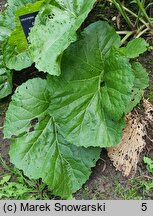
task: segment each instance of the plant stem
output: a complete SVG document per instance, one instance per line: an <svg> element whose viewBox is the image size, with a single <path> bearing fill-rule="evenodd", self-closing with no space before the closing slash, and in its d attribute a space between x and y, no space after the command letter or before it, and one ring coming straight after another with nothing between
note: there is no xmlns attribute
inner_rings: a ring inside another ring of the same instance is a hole
<svg viewBox="0 0 153 216"><path fill-rule="evenodd" d="M132 31L116 31L117 34L122 35L128 34L128 33Z"/></svg>
<svg viewBox="0 0 153 216"><path fill-rule="evenodd" d="M151 21L144 8L141 2L139 1L141 0L136 0L137 4L142 12L144 16L147 20L150 25L152 25Z"/></svg>
<svg viewBox="0 0 153 216"><path fill-rule="evenodd" d="M144 30L139 33L136 37L137 38L138 38L149 30L149 28L145 28Z"/></svg>
<svg viewBox="0 0 153 216"><path fill-rule="evenodd" d="M138 24L140 20L141 14L142 12L140 8L139 9L139 10L137 14L138 16L136 19L135 26L138 26ZM145 2L143 1L142 2L144 7Z"/></svg>
<svg viewBox="0 0 153 216"><path fill-rule="evenodd" d="M151 5L152 7L153 3L150 3L146 6L145 10L147 10Z"/></svg>
<svg viewBox="0 0 153 216"><path fill-rule="evenodd" d="M148 27L148 23L143 20L142 18L138 17L138 15L137 15L133 12L127 8L123 6L126 11L132 15L137 18L139 18L140 21L145 25L147 26L145 27Z"/></svg>
<svg viewBox="0 0 153 216"><path fill-rule="evenodd" d="M117 0L112 0L114 4L121 14L126 21L129 26L133 27L134 26L130 19L127 15L124 9L122 4L121 4L120 0L115 1Z"/></svg>
<svg viewBox="0 0 153 216"><path fill-rule="evenodd" d="M145 25L141 25L139 29L138 28L137 33L141 31L142 31L142 28L143 30L146 26ZM148 27L148 26L147 25L147 27Z"/></svg>
<svg viewBox="0 0 153 216"><path fill-rule="evenodd" d="M147 27L148 27L148 23L143 20L142 18L138 17L138 15L137 15L129 9L124 6L123 7L122 5L123 9L136 18L140 18L138 19ZM113 3L113 1L111 0L107 0L108 2Z"/></svg>
<svg viewBox="0 0 153 216"><path fill-rule="evenodd" d="M123 39L121 41L121 45L135 32L133 31L129 31L129 33L127 33Z"/></svg>

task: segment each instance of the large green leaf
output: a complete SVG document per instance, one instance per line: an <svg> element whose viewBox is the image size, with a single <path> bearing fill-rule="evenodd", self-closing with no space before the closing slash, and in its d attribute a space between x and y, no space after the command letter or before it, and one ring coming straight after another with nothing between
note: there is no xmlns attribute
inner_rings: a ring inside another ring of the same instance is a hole
<svg viewBox="0 0 153 216"><path fill-rule="evenodd" d="M3 49L3 53L5 62L7 67L10 69L21 70L30 66L33 62L30 56L28 48L28 44L23 30L19 19L19 16L32 13L33 12L39 11L40 8L44 0L40 1L38 1L35 3L34 4L30 3L27 4L18 8L15 14L15 29L11 34L9 37L7 42Z"/></svg>
<svg viewBox="0 0 153 216"><path fill-rule="evenodd" d="M134 81L134 77L132 69L127 58L114 48L111 48L112 45L117 47L121 44L118 36L113 29L105 22L97 22L86 28L80 37L80 40L70 46L63 57L62 68L62 73L60 77L49 76L48 83L48 87L52 97L50 108L50 112L54 117L59 127L62 134L69 142L79 146L93 146L108 147L119 143L122 133L122 129L124 126L124 121L122 118L131 97L131 92Z"/></svg>
<svg viewBox="0 0 153 216"><path fill-rule="evenodd" d="M44 182L48 184L54 195L60 196L67 199L72 193L79 189L82 185L88 179L91 172L91 167L95 166L95 164L100 155L100 148L90 148L86 149L82 147L77 147L66 142L60 134L60 132L54 118L51 117L48 113L48 109L50 101L50 96L46 86L47 84L46 80L42 80L38 78L29 81L16 89L15 95L12 98L6 117L6 121L4 127L4 131L5 137L12 137L14 139L11 145L10 156L11 162L15 164L16 167L23 170L25 175L26 175L32 179L42 178Z"/></svg>
<svg viewBox="0 0 153 216"><path fill-rule="evenodd" d="M75 41L77 37L76 32L77 30L85 19L92 8L96 0L77 0L73 1L67 0L69 1L56 0L53 5L52 2L44 7L39 13L36 19L35 24L31 31L29 38L31 43L30 47L33 60L35 63L37 68L41 71L47 72L53 75L60 75L60 65L63 52L70 44Z"/></svg>
<svg viewBox="0 0 153 216"><path fill-rule="evenodd" d="M0 99L1 99L9 95L10 93L11 95L12 89L12 75L11 71L6 68L3 61L3 57L1 53L1 50L0 52Z"/></svg>

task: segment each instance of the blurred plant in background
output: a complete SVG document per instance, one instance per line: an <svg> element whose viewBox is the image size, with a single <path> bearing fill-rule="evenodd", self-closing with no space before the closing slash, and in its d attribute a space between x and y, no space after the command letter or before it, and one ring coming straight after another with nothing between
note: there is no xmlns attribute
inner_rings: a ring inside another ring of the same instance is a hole
<svg viewBox="0 0 153 216"><path fill-rule="evenodd" d="M133 35L134 37L138 38L147 33L149 35L153 35L153 4L152 0L134 0L130 1L112 0L107 0L105 1L110 3L110 5L114 5L117 9L119 13L124 19L127 25L127 29L124 31L120 31L117 33L121 34L125 35L125 36L122 41L123 42L127 40L127 38L128 38ZM120 28L120 27L118 24L118 28ZM127 4L128 6L125 5Z"/></svg>

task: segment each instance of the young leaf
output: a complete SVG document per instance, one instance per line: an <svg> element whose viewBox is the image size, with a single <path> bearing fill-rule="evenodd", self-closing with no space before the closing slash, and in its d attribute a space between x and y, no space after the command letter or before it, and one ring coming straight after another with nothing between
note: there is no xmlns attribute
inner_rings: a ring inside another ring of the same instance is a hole
<svg viewBox="0 0 153 216"><path fill-rule="evenodd" d="M125 47L121 48L121 50L125 55L126 56L129 58L134 58L138 57L138 56L146 51L148 46L150 45L142 38L137 38L135 39L134 39L128 43L129 44Z"/></svg>
<svg viewBox="0 0 153 216"><path fill-rule="evenodd" d="M51 3L43 7L43 8L39 13L36 19L35 25L32 29L29 38L31 43L30 48L32 57L39 71L47 72L52 75L60 75L60 68L61 58L64 51L70 44L76 40L76 32L77 30L85 19L96 1L92 0L85 1L87 0L65 1L57 0L55 4Z"/></svg>
<svg viewBox="0 0 153 216"><path fill-rule="evenodd" d="M50 101L50 96L47 90L47 84L46 80L42 80L38 78L36 79L30 80L17 88L15 94L12 98L6 117L6 121L4 127L4 131L5 137L14 137L14 139L11 146L10 155L11 162L15 164L16 167L23 170L25 175L32 179L42 178L45 183L48 184L54 195L60 196L64 198L68 198L74 192L79 189L82 185L88 179L91 172L91 167L95 166L95 164L100 155L101 148L90 148L86 149L82 147L77 147L66 142L61 135L55 120L48 113L48 109ZM14 111L18 109L18 112Z"/></svg>
<svg viewBox="0 0 153 216"><path fill-rule="evenodd" d="M144 93L145 88L147 88L149 84L149 78L145 68L143 68L143 67L140 63L136 62L132 64L132 67L135 77L134 85L132 91L132 96L128 106L127 105L126 113L130 112L140 101Z"/></svg>
<svg viewBox="0 0 153 216"><path fill-rule="evenodd" d="M125 57L114 48L110 49L112 45L120 46L120 42L116 33L106 22L99 22L92 24L85 29L78 41L70 46L66 51L63 57L62 68L62 73L60 77L49 76L48 83L48 87L52 97L50 108L50 113L55 119L59 127L62 134L69 142L79 146L83 146L87 147L92 146L108 147L116 144L120 141L122 134L122 129L124 126L124 121L122 118L131 97L131 92L134 81L134 77L132 69L126 57Z"/></svg>

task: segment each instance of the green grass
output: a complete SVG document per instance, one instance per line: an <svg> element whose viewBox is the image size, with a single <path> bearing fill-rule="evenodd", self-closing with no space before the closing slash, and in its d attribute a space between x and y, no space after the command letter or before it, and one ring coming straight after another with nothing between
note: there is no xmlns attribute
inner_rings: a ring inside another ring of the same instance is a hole
<svg viewBox="0 0 153 216"><path fill-rule="evenodd" d="M0 166L1 164L3 168L4 169L0 171L0 199L6 200L47 200L54 199L54 197L51 192L45 184L40 180L36 181L34 180L30 180L26 177L25 177L21 171L12 166L8 166L2 158L0 155Z"/></svg>

